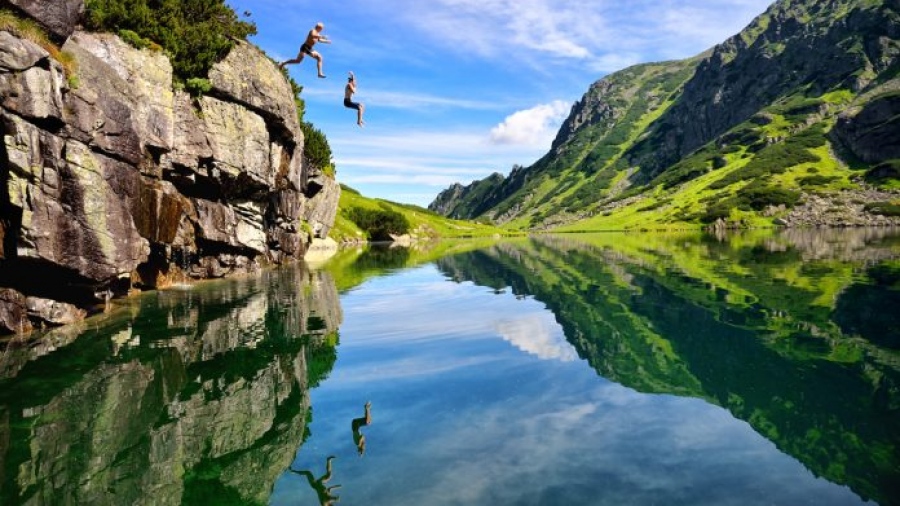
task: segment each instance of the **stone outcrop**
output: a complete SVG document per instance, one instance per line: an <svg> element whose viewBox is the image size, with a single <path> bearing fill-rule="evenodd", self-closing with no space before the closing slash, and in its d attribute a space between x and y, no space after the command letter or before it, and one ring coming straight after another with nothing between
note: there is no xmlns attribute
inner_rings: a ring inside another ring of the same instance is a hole
<svg viewBox="0 0 900 506"><path fill-rule="evenodd" d="M34 19L47 30L56 39L63 40L71 35L80 21L85 9L85 0L0 0L0 7L11 7Z"/></svg>
<svg viewBox="0 0 900 506"><path fill-rule="evenodd" d="M857 157L865 162L874 164L893 159L900 158L900 96L894 91L882 95L870 101L863 106L853 108L841 114L832 132L833 136L840 140L843 145Z"/></svg>
<svg viewBox="0 0 900 506"><path fill-rule="evenodd" d="M219 277L302 258L311 240L326 237L334 222L341 187L334 180L312 169L304 160L304 146L291 87L274 63L252 45L241 42L210 73L212 88L208 96L193 98L173 87L172 65L161 52L134 49L114 35L59 30L68 37L62 49L74 57L76 74L71 76L40 46L0 31L0 285L26 297L46 301L40 310L26 310L27 322L0 323L0 333L26 328L31 324L60 324L91 310L99 302L139 289L153 289L190 278ZM77 2L51 2L47 15L78 11ZM21 315L20 305L4 298L0 305L7 315ZM27 5L49 3L18 1L22 11L29 12Z"/></svg>

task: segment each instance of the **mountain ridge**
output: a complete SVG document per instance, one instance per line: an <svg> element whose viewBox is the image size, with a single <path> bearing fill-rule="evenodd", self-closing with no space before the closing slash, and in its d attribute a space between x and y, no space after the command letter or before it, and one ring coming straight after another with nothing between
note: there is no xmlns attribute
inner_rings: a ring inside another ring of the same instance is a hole
<svg viewBox="0 0 900 506"><path fill-rule="evenodd" d="M452 210L457 218L486 218L511 228L615 229L649 226L692 227L718 222L720 226L754 226L790 223L789 214L809 195L855 192L850 200L864 199L868 186L879 186L888 199L819 220L819 224L861 225L897 222L891 206L900 183L896 149L881 149L883 144L897 139L900 126L896 118L900 43L900 9L896 0L829 0L824 2L779 0L749 24L744 30L698 56L680 61L641 64L615 72L594 83L564 121L548 153L530 167L518 168L489 188L483 180L440 193L429 208L438 212Z"/></svg>

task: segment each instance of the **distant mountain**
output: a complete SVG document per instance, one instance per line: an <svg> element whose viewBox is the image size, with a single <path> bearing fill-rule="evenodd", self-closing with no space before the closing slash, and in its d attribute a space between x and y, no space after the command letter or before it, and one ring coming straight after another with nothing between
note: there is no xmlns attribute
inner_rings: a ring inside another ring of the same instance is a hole
<svg viewBox="0 0 900 506"><path fill-rule="evenodd" d="M779 0L740 33L699 56L687 60L637 65L610 75L593 84L581 100L574 105L547 154L530 167L516 167L507 178L497 174L467 186L455 185L441 193L428 208L455 218L487 218L510 227L589 229L716 224L720 226L829 224L834 225L900 224L900 105L900 0Z"/></svg>

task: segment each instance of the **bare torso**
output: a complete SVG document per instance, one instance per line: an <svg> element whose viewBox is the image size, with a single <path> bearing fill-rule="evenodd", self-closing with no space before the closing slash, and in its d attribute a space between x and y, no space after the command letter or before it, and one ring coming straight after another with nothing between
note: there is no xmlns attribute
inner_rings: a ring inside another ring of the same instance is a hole
<svg viewBox="0 0 900 506"><path fill-rule="evenodd" d="M311 48L318 42L321 36L319 31L314 28L308 34L305 44Z"/></svg>

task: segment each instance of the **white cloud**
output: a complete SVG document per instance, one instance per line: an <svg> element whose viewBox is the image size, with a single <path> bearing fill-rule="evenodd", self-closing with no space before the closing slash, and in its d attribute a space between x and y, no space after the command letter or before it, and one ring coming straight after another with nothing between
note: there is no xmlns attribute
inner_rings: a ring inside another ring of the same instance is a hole
<svg viewBox="0 0 900 506"><path fill-rule="evenodd" d="M551 325L545 316L540 314L532 314L516 319L499 321L495 325L496 330L504 339L523 351L544 360L558 360L564 362L574 361L577 357L577 353L570 343L566 340L561 328L557 325Z"/></svg>
<svg viewBox="0 0 900 506"><path fill-rule="evenodd" d="M569 111L570 105L563 101L558 100L551 103L539 105L529 109L516 112L509 116L500 124L491 130L490 139L493 144L538 145L548 147L561 121L565 118Z"/></svg>
<svg viewBox="0 0 900 506"><path fill-rule="evenodd" d="M623 67L609 68L612 62L631 63L692 56L740 31L753 16L760 14L772 0L635 0L625 3L609 0L437 0L428 4L408 3L401 11L408 21L437 42L478 56L501 60L530 60L533 65L541 65L546 59L584 61L588 68L609 71L619 70Z"/></svg>

